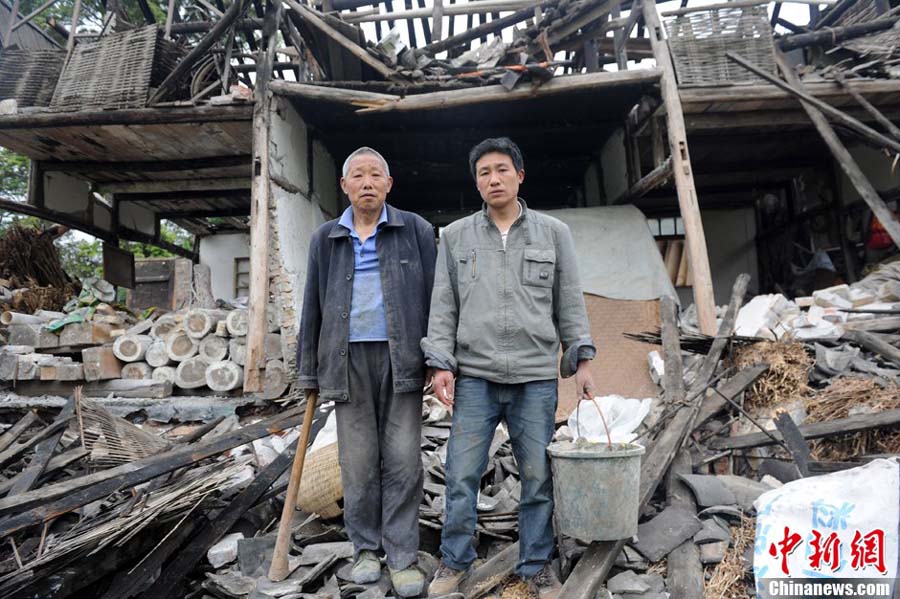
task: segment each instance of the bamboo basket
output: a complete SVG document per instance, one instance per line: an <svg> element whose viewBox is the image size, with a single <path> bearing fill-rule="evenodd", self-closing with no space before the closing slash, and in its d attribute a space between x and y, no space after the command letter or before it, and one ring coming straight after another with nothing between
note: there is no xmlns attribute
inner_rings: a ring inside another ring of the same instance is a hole
<svg viewBox="0 0 900 599"><path fill-rule="evenodd" d="M339 460L338 443L333 443L311 453L307 456L298 493L297 506L302 510L308 513L314 513L325 519L336 518L342 514L342 510L338 503L343 497L343 490Z"/></svg>

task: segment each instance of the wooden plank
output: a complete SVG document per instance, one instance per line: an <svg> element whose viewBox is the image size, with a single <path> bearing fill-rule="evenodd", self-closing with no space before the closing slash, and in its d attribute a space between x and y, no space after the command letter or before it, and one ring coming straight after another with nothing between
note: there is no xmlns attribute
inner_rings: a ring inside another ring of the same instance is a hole
<svg viewBox="0 0 900 599"><path fill-rule="evenodd" d="M649 192L668 183L674 174L672 157L667 157L662 164L656 168L633 185L623 194L613 200L612 204L615 205L629 203L641 198Z"/></svg>
<svg viewBox="0 0 900 599"><path fill-rule="evenodd" d="M35 486L47 467L50 460L65 431L65 426L75 413L76 397L73 395L57 416L53 424L59 424L59 430L37 444L35 452L27 467L16 477L8 492L8 496L13 496L30 490Z"/></svg>
<svg viewBox="0 0 900 599"><path fill-rule="evenodd" d="M11 427L4 432L0 437L0 452L4 451L14 443L22 433L26 431L37 419L36 415L33 411L29 411Z"/></svg>
<svg viewBox="0 0 900 599"><path fill-rule="evenodd" d="M398 79L398 75L391 69L381 62L375 59L356 43L346 37L328 24L313 10L293 0L286 0L289 7L307 23L340 45L385 79L390 80Z"/></svg>
<svg viewBox="0 0 900 599"><path fill-rule="evenodd" d="M877 354L886 360L900 366L900 350L882 339L878 335L862 331L851 331L844 334L844 338L849 339L864 348Z"/></svg>
<svg viewBox="0 0 900 599"><path fill-rule="evenodd" d="M896 426L900 423L900 409L892 409L873 414L857 415L825 422L801 425L799 429L805 439L815 439L835 435ZM714 449L745 449L770 445L777 443L769 435L761 432L720 439L711 440L710 447ZM770 434L779 440L784 440L780 432L770 430Z"/></svg>
<svg viewBox="0 0 900 599"><path fill-rule="evenodd" d="M493 589L512 573L519 556L519 545L517 541L509 545L486 562L474 570L460 585L460 592L468 599L477 599Z"/></svg>
<svg viewBox="0 0 900 599"><path fill-rule="evenodd" d="M819 44L832 46L842 41L867 35L880 31L891 29L900 17L890 17L841 27L831 27L819 31L798 33L782 37L776 42L782 51L787 51Z"/></svg>
<svg viewBox="0 0 900 599"><path fill-rule="evenodd" d="M768 370L769 365L761 363L747 367L725 381L719 384L715 393L711 394L703 403L695 421L695 429L726 407L728 403L721 395L733 399L752 385L758 377Z"/></svg>
<svg viewBox="0 0 900 599"><path fill-rule="evenodd" d="M704 596L704 571L700 561L699 549L690 538L667 555L667 589L671 599L696 599ZM697 506L693 494L686 484L678 478L679 474L689 475L693 473L690 452L682 447L668 472L667 495L669 506L679 506L696 514Z"/></svg>
<svg viewBox="0 0 900 599"><path fill-rule="evenodd" d="M126 464L50 485L12 497L0 499L0 514L22 512L0 523L0 535L6 535L33 525L43 523L97 499L101 498L118 489L125 489L260 438L299 425L304 408L296 408L271 418L216 437L205 442L175 449Z"/></svg>
<svg viewBox="0 0 900 599"><path fill-rule="evenodd" d="M805 477L809 476L810 449L798 427L789 414L785 411L781 411L776 416L774 420L777 429L780 433L792 457L801 477Z"/></svg>
<svg viewBox="0 0 900 599"><path fill-rule="evenodd" d="M45 478L50 475L87 456L90 453L82 447L78 447L52 457L46 466L42 475ZM0 494L6 494L15 483L22 473L0 483Z"/></svg>
<svg viewBox="0 0 900 599"><path fill-rule="evenodd" d="M173 597L182 596L181 587L184 579L206 555L209 548L225 535L244 513L254 505L267 490L291 465L295 451L288 447L271 463L212 520L207 520L189 542L162 571L158 579L141 595L146 599L155 599L159 597ZM156 571L149 571L152 576Z"/></svg>
<svg viewBox="0 0 900 599"><path fill-rule="evenodd" d="M661 91L666 110L670 154L673 159L675 181L681 216L685 227L686 242L694 279L693 292L701 332L712 336L716 329L715 301L707 248L690 158L686 129L674 67L663 32L655 2L643 2L642 8L657 66L661 71Z"/></svg>
<svg viewBox="0 0 900 599"><path fill-rule="evenodd" d="M845 90L884 128L896 139L900 139L900 128L889 119L861 94L856 90L855 86L848 82L841 71L836 71L834 78L838 83Z"/></svg>
<svg viewBox="0 0 900 599"><path fill-rule="evenodd" d="M9 447L0 454L0 467L10 461L45 439L53 435L67 425L68 420L55 419L54 422L32 436L28 440L16 443Z"/></svg>
<svg viewBox="0 0 900 599"><path fill-rule="evenodd" d="M370 107L357 111L358 114L373 114L397 111L435 110L495 102L504 102L524 100L580 91L608 89L623 86L651 85L659 81L661 71L657 69L643 69L623 72L602 72L556 77L536 89L520 86L509 92L499 85L493 85L476 88L434 92L393 98L389 100L376 100L370 103ZM302 94L304 86L300 84L293 84L292 89Z"/></svg>

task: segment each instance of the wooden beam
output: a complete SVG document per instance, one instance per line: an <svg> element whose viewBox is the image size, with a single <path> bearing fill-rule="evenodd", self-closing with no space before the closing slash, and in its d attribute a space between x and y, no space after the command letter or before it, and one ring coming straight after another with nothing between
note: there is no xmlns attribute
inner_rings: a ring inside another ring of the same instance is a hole
<svg viewBox="0 0 900 599"><path fill-rule="evenodd" d="M850 83L846 79L840 71L836 71L834 78L836 82L846 91L886 130L896 139L900 141L900 128L896 125L871 103Z"/></svg>
<svg viewBox="0 0 900 599"><path fill-rule="evenodd" d="M815 127L829 148L838 163L856 189L875 215L883 225L895 244L900 248L900 222L894 221L894 216L850 153L841 141L823 114L811 103L803 102L803 107ZM781 53L776 52L776 61L791 89L803 90L803 85L792 68Z"/></svg>
<svg viewBox="0 0 900 599"><path fill-rule="evenodd" d="M450 37L445 40L441 40L437 37L435 42L414 50L416 55L428 55L432 56L443 51L449 50L490 33L494 33L533 17L535 8L542 8L554 0L543 0L536 5L522 8L507 16L478 26L456 35Z"/></svg>
<svg viewBox="0 0 900 599"><path fill-rule="evenodd" d="M697 599L704 596L704 570L700 560L699 549L692 539L688 539L667 555L667 588L670 599ZM689 475L693 474L690 452L682 447L668 472L667 489L668 505L677 506L696 514L697 508L696 501L691 490L678 476L680 474Z"/></svg>
<svg viewBox="0 0 900 599"><path fill-rule="evenodd" d="M206 520L200 529L178 553L169 565L162 569L157 580L140 596L148 599L184 596L182 589L184 579L207 554L208 550L229 531L234 524L253 506L292 463L295 451L288 447L257 475L255 479L238 494L212 519Z"/></svg>
<svg viewBox="0 0 900 599"><path fill-rule="evenodd" d="M882 339L879 335L863 331L850 331L843 336L866 349L877 354L886 360L900 367L900 350Z"/></svg>
<svg viewBox="0 0 900 599"><path fill-rule="evenodd" d="M171 33L174 35L181 35L207 32L216 25L219 21L188 21L190 22L174 23L171 27ZM259 18L251 18L250 17L237 20L233 25L238 31L245 32L251 32L261 30L263 26L263 20Z"/></svg>
<svg viewBox="0 0 900 599"><path fill-rule="evenodd" d="M267 92L272 73L271 66L274 61L277 29L273 21L276 14L270 8L266 15L267 23L270 27L265 54L261 53L259 62L262 66L258 73L254 109L253 132L253 165L251 195L250 236L250 276L248 327L243 388L245 392L259 392L262 388L260 370L264 364L264 342L267 329L266 311L269 300L268 270L269 252L269 199L270 193L269 148L271 133L272 96ZM294 10L302 14L305 7L289 0L289 4L296 4ZM277 17L281 16L281 3L277 10Z"/></svg>
<svg viewBox="0 0 900 599"><path fill-rule="evenodd" d="M820 438L900 425L900 409L892 409L873 414L857 415L830 421L801 425L799 429L805 439L813 439ZM721 450L730 449L746 449L771 445L777 442L765 433L760 432L726 438L711 440L710 447ZM781 440L781 434L777 431L769 431L776 439Z"/></svg>
<svg viewBox="0 0 900 599"><path fill-rule="evenodd" d="M6 535L32 525L47 521L116 491L134 486L252 441L299 425L304 411L303 407L297 407L255 424L249 425L200 443L178 448L115 467L55 483L11 497L0 499L0 513L5 514L22 512L0 524L1 534Z"/></svg>
<svg viewBox="0 0 900 599"><path fill-rule="evenodd" d="M465 15L483 15L498 11L518 10L524 8L533 8L545 0L479 0L475 2L469 2L444 6L444 14L448 16ZM373 22L391 20L411 20L431 16L432 10L431 8L397 11L392 11L382 14L366 15L355 18L346 14L345 19L352 23Z"/></svg>
<svg viewBox="0 0 900 599"><path fill-rule="evenodd" d="M790 93L803 101L805 107L808 105L829 115L837 121L853 130L871 143L900 153L900 141L889 138L842 111L805 92L802 83L793 72L793 67L787 66L793 75L794 83L786 83L773 75L754 65L736 53L727 52L726 56L731 60L749 71ZM786 74L785 79L791 80Z"/></svg>
<svg viewBox="0 0 900 599"><path fill-rule="evenodd" d="M249 2L245 0L235 0L213 27L188 54L184 57L161 83L148 102L151 105L161 101L181 78L188 73L197 61L206 56L209 50L231 25L241 17L249 6Z"/></svg>
<svg viewBox="0 0 900 599"><path fill-rule="evenodd" d="M47 0L46 2L23 18L22 20L15 23L7 33L5 39L8 39L11 33L15 31L22 26L29 22L45 10L57 2L59 0ZM12 19L14 20L18 13L14 10ZM17 0L15 5L19 5Z"/></svg>
<svg viewBox="0 0 900 599"><path fill-rule="evenodd" d="M209 106L185 108L148 108L121 110L89 111L66 113L51 113L4 115L0 116L0 132L6 130L79 126L128 125L143 125L240 121L251 120L252 106L241 105L237 106Z"/></svg>
<svg viewBox="0 0 900 599"><path fill-rule="evenodd" d="M798 33L780 38L776 43L781 50L786 51L820 44L831 46L843 41L871 34L880 31L891 29L900 18L896 16L842 27L829 28L809 33Z"/></svg>
<svg viewBox="0 0 900 599"><path fill-rule="evenodd" d="M646 193L664 185L672 178L673 174L672 158L669 157L659 166L628 189L624 194L613 200L612 204L617 205L632 202L643 197Z"/></svg>
<svg viewBox="0 0 900 599"><path fill-rule="evenodd" d="M523 100L579 91L607 89L624 86L650 85L659 81L661 73L658 69L645 69L621 72L603 72L555 77L535 90L524 86L507 91L501 85L494 85L477 88L435 92L372 102L371 107L359 110L358 114L370 114L400 111L434 110L494 102L503 102Z"/></svg>
<svg viewBox="0 0 900 599"><path fill-rule="evenodd" d="M98 171L109 172L153 172L188 171L211 169L220 169L238 166L250 166L252 159L250 154L243 155L200 158L190 158L174 160L114 162L98 161L40 161L40 167L45 172L81 173Z"/></svg>
<svg viewBox="0 0 900 599"><path fill-rule="evenodd" d="M661 91L666 110L668 135L680 212L685 228L686 243L694 279L693 294L698 313L699 328L704 334L713 335L716 329L715 300L706 242L692 169L683 112L673 64L655 3L643 2L642 8L657 65L661 72Z"/></svg>
<svg viewBox="0 0 900 599"><path fill-rule="evenodd" d="M354 55L362 62L371 68L386 80L399 80L397 73L375 58L353 41L347 38L341 33L326 23L324 19L313 10L293 0L286 0L289 7L309 25L319 31Z"/></svg>
<svg viewBox="0 0 900 599"><path fill-rule="evenodd" d="M81 0L75 0L71 20L71 31L68 37L66 49L67 53L66 58L66 64L73 51L77 35L77 28L79 20L81 8Z"/></svg>
<svg viewBox="0 0 900 599"><path fill-rule="evenodd" d="M76 399L73 395L55 418L54 424L59 423L59 430L42 441L37 445L34 454L27 467L16 476L13 483L8 491L7 495L11 496L31 490L37 483L47 466L65 431L65 427L74 414L76 406Z"/></svg>
<svg viewBox="0 0 900 599"><path fill-rule="evenodd" d="M177 8L176 0L168 0L166 17L165 30L165 38L171 38L171 34L174 18Z"/></svg>
<svg viewBox="0 0 900 599"><path fill-rule="evenodd" d="M250 189L250 177L230 177L228 178L202 178L148 181L129 181L98 183L95 187L95 191L102 194L107 193L150 193L167 192L233 190Z"/></svg>

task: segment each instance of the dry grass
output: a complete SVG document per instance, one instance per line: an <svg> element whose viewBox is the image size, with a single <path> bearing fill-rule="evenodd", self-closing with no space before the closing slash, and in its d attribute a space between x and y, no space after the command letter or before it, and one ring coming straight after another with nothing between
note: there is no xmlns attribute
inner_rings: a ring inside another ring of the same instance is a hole
<svg viewBox="0 0 900 599"><path fill-rule="evenodd" d="M810 397L806 401L808 416L807 423L822 422L848 417L851 409L865 407L867 412L876 413L892 409L900 408L900 387L894 386L883 388L872 379L866 378L841 378L835 380L829 387ZM892 453L900 453L900 431L884 429L877 429L816 440L811 443L811 453L813 458L819 460L845 461L853 457L869 454Z"/></svg>
<svg viewBox="0 0 900 599"><path fill-rule="evenodd" d="M758 408L784 404L790 401L806 397L809 393L808 378L814 362L802 343L765 341L737 349L734 353L732 365L740 369L764 362L769 364L769 369L758 378L748 391L746 406L752 408Z"/></svg>
<svg viewBox="0 0 900 599"><path fill-rule="evenodd" d="M658 562L649 564L647 571L648 574L660 574L664 579L667 575L667 561L668 560L664 559Z"/></svg>
<svg viewBox="0 0 900 599"><path fill-rule="evenodd" d="M500 599L536 599L536 596L530 591L526 582L517 576L510 576L503 585L500 594Z"/></svg>
<svg viewBox="0 0 900 599"><path fill-rule="evenodd" d="M705 599L752 599L754 595L754 587L753 576L744 565L742 557L747 548L754 544L756 523L754 518L743 518L740 526L731 526L732 544L727 552L723 561L711 568L712 574L705 584Z"/></svg>

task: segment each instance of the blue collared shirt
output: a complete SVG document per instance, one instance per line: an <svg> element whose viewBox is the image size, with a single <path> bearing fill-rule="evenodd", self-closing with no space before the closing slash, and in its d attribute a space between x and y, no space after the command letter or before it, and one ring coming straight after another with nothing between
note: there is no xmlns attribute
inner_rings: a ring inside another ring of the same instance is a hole
<svg viewBox="0 0 900 599"><path fill-rule="evenodd" d="M345 209L338 223L349 230L354 252L354 274L352 286L349 332L349 342L388 341L387 328L378 256L376 250L376 236L383 225L387 223L387 209L384 205L379 220L371 236L362 242L354 227L352 206Z"/></svg>

